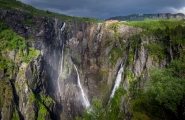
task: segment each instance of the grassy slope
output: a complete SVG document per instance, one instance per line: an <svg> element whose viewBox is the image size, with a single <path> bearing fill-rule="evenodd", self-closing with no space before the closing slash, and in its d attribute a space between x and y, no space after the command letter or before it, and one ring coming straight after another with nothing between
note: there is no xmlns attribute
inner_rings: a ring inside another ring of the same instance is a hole
<svg viewBox="0 0 185 120"><path fill-rule="evenodd" d="M0 53L0 69L5 69L9 68L9 69L14 67L14 63L13 62L8 56L10 55L10 51L15 51L17 52L17 56L19 57L21 61L25 62L29 62L33 59L37 57L40 53L41 52L37 50L33 50L35 49L31 47L27 47L26 42L26 40L11 30L4 22L0 21ZM26 54L26 49L28 52L28 54ZM19 62L15 60L14 62Z"/></svg>
<svg viewBox="0 0 185 120"><path fill-rule="evenodd" d="M65 21L68 20L84 21L94 22L98 22L98 20L93 18L84 18L69 16L62 14L54 13L49 11L45 11L37 9L35 7L21 3L20 1L14 0L0 0L0 8L2 8L8 10L16 10L24 12L34 16L43 17L43 16L48 17L53 17L60 18Z"/></svg>
<svg viewBox="0 0 185 120"><path fill-rule="evenodd" d="M177 20L171 19L173 20L149 20L139 21L123 22L121 23L123 24L135 27L137 27L141 28L145 30L152 30L163 29L163 30L168 26L169 28L173 28L179 25L185 25L185 22L182 20Z"/></svg>

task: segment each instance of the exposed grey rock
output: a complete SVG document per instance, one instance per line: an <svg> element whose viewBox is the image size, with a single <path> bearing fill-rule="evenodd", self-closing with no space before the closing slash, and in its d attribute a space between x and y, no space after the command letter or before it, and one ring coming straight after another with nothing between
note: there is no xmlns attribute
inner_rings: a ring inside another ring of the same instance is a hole
<svg viewBox="0 0 185 120"><path fill-rule="evenodd" d="M12 51L10 51L9 54L9 58L13 60L14 61L16 53L16 51L14 50Z"/></svg>

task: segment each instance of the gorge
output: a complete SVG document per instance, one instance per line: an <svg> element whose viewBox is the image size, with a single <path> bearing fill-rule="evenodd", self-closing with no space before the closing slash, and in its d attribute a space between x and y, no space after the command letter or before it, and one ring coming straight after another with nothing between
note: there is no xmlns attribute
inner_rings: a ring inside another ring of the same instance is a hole
<svg viewBox="0 0 185 120"><path fill-rule="evenodd" d="M185 62L184 64L185 56L185 20L168 20L132 22L124 22L108 23L99 21L95 22L75 19L65 20L61 18L44 16L36 16L31 12L13 7L11 10L4 8L0 9L0 93L0 119L5 120L36 120L71 120L75 119L92 120L108 120L153 119L177 119L181 120L185 119L185 89ZM52 14L45 12L45 14Z"/></svg>

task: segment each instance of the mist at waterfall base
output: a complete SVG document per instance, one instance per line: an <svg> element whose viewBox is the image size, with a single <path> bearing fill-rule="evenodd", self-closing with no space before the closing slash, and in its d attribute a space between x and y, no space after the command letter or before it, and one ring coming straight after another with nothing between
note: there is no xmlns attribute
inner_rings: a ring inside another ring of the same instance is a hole
<svg viewBox="0 0 185 120"><path fill-rule="evenodd" d="M90 106L89 100L88 99L86 95L87 94L85 94L80 82L80 79L77 68L76 68L75 64L73 64L77 74L78 85L80 89L83 101L83 105L84 104L86 108Z"/></svg>

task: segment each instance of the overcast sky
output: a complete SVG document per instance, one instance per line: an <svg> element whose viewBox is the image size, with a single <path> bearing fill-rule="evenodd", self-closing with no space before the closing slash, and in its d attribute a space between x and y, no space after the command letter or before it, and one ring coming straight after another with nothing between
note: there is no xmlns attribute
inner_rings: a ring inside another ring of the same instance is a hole
<svg viewBox="0 0 185 120"><path fill-rule="evenodd" d="M82 17L91 17L103 20L112 17L119 16L123 16L133 14L138 14L159 13L184 13L185 15L185 0L19 0L24 3L28 4L40 9L44 10L48 10L50 11L68 15Z"/></svg>

